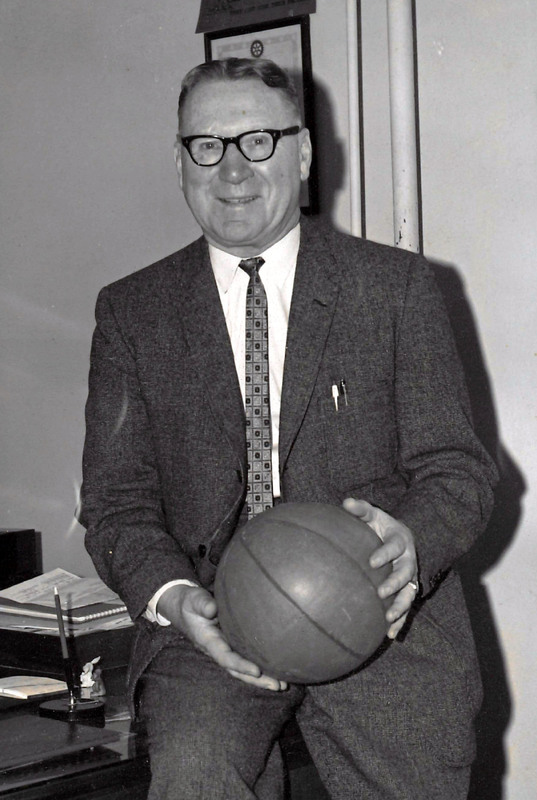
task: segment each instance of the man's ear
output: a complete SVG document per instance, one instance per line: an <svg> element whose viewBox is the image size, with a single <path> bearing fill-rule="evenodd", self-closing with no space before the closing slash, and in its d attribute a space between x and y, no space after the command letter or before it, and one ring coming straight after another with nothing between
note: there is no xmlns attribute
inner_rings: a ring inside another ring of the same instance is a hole
<svg viewBox="0 0 537 800"><path fill-rule="evenodd" d="M306 181L309 176L312 157L312 148L310 134L308 128L304 128L298 133L299 139L300 173L301 180Z"/></svg>
<svg viewBox="0 0 537 800"><path fill-rule="evenodd" d="M174 145L174 157L180 185L181 189L183 189L182 159L182 147L181 143L178 138Z"/></svg>

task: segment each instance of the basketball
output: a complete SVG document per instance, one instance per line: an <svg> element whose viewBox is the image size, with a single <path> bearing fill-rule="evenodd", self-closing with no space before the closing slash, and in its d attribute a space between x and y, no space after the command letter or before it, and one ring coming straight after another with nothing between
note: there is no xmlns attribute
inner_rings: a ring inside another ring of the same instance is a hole
<svg viewBox="0 0 537 800"><path fill-rule="evenodd" d="M226 549L217 570L214 590L219 622L224 635L233 649L262 668L266 674L285 681L305 684L325 682L345 675L358 667L375 652L385 637L388 625L384 616L393 599L380 600L376 589L391 572L391 564L374 570L369 565L369 557L382 543L370 527L341 507L315 503L289 503L276 506L253 518L235 534Z"/></svg>

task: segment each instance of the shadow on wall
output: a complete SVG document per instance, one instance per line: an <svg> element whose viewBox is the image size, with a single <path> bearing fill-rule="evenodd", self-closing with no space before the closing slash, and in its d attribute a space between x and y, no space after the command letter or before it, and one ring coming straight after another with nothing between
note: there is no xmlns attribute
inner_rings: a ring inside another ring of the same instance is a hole
<svg viewBox="0 0 537 800"><path fill-rule="evenodd" d="M316 178L317 210L326 220L331 220L335 206L335 195L344 187L345 172L347 168L345 153L346 143L337 137L333 121L334 117L333 106L329 89L316 78L314 84L314 100L313 104L315 125L314 129L311 133L315 167L314 174Z"/></svg>
<svg viewBox="0 0 537 800"><path fill-rule="evenodd" d="M490 383L485 367L470 305L466 297L463 284L454 267L436 262L431 263L448 311L467 382L477 434L496 462L500 475L500 480L495 493L495 507L486 532L458 565L464 588L470 614L481 667L484 689L484 702L477 721L477 757L473 771L469 800L502 800L502 786L506 765L503 737L511 716L511 701L502 650L496 630L486 587L481 578L501 557L513 541L520 515L521 498L525 490L523 476L500 442Z"/></svg>
<svg viewBox="0 0 537 800"><path fill-rule="evenodd" d="M492 393L470 304L466 296L463 284L454 266L429 260L447 308L466 378L477 435L495 460L501 478L495 492L495 507L486 532L457 566L462 579L478 652L484 687L484 700L477 722L477 757L474 765L469 800L502 800L506 761L504 745L504 735L511 717L511 700L503 655L483 577L509 547L515 535L520 516L521 499L526 487L522 474L500 441ZM343 188L346 165L346 143L336 136L329 90L316 79L314 91L315 127L313 139L317 162L319 213L328 220L332 218L337 193Z"/></svg>

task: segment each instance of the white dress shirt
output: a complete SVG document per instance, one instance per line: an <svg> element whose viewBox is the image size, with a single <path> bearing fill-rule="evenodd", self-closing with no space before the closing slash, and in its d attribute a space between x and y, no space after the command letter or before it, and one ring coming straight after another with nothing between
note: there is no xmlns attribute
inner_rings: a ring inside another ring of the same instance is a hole
<svg viewBox="0 0 537 800"><path fill-rule="evenodd" d="M300 238L300 226L298 223L286 236L265 251L259 254L265 261L259 272L266 293L268 309L271 428L272 436L272 465L274 497L280 497L279 461L278 450L281 395L288 324ZM239 267L240 258L209 245L209 253L233 351L236 369L244 402L245 371L245 313L246 297L249 275ZM170 625L166 618L156 612L157 603L164 591L174 585L182 584L197 586L189 580L179 579L163 585L149 601L145 614L150 621L155 621L162 625Z"/></svg>

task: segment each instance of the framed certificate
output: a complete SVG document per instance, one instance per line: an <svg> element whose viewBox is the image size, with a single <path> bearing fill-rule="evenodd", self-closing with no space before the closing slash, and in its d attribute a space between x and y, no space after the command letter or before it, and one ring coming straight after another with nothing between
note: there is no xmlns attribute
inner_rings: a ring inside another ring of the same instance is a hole
<svg viewBox="0 0 537 800"><path fill-rule="evenodd" d="M313 88L309 23L309 15L279 22L273 22L268 25L255 25L222 31L209 32L204 35L206 61L219 60L231 57L246 58L266 58L273 61L288 72L294 83L298 93L305 126L309 129L312 141L314 155L308 180L302 184L301 205L303 213L310 214L318 212L317 171L315 161L315 140L313 102Z"/></svg>

